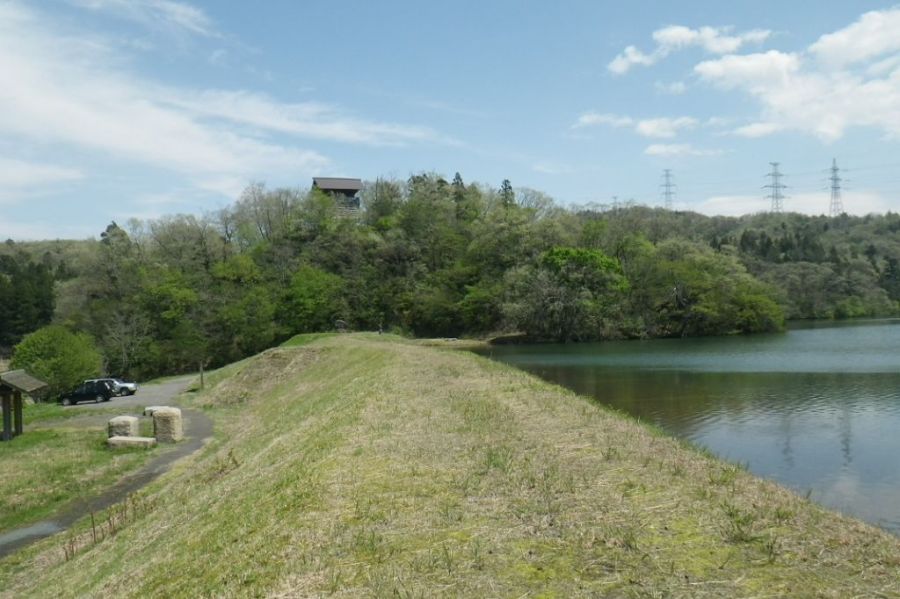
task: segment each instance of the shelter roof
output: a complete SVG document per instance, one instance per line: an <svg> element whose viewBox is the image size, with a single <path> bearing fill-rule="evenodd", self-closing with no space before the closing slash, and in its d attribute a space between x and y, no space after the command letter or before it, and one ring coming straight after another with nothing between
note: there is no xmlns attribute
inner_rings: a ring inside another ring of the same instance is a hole
<svg viewBox="0 0 900 599"><path fill-rule="evenodd" d="M7 386L16 390L29 394L39 390L47 386L46 383L30 375L23 370L14 370L9 372L0 373L0 386Z"/></svg>

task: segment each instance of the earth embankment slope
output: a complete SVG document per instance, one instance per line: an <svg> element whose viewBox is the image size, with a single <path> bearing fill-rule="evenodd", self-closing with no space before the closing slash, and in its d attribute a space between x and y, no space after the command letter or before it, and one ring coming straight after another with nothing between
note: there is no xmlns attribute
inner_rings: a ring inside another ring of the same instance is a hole
<svg viewBox="0 0 900 599"><path fill-rule="evenodd" d="M900 541L884 532L826 511L783 489L522 372L461 352L430 348L386 336L341 335L298 347L275 349L221 372L213 386L193 400L216 420L216 441L144 491L143 509L115 534L96 544L85 540L67 561L61 540L50 539L0 563L0 596L52 596L454 596L895 596L900 594Z"/></svg>

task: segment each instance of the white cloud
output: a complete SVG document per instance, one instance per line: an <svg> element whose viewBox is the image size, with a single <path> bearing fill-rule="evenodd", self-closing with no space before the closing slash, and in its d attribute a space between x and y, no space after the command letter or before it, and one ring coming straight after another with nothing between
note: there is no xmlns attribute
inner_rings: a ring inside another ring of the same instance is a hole
<svg viewBox="0 0 900 599"><path fill-rule="evenodd" d="M656 53L649 55L645 54L633 46L628 46L608 64L608 69L615 74L624 74L634 65L650 66L656 63L661 57Z"/></svg>
<svg viewBox="0 0 900 599"><path fill-rule="evenodd" d="M822 61L832 66L843 66L871 59L886 54L900 51L900 8L895 8L865 13L854 23L838 31L821 36L809 49L810 53Z"/></svg>
<svg viewBox="0 0 900 599"><path fill-rule="evenodd" d="M695 128L698 122L695 118L683 116L679 117L663 117L647 119L636 119L628 116L605 113L588 112L581 115L572 127L574 129L603 125L618 128L632 127L636 133L644 137L659 138L674 138L680 130Z"/></svg>
<svg viewBox="0 0 900 599"><path fill-rule="evenodd" d="M680 130L694 128L697 124L697 120L690 117L667 118L658 118L642 120L637 123L636 128L637 133L645 137L662 138L674 138Z"/></svg>
<svg viewBox="0 0 900 599"><path fill-rule="evenodd" d="M770 30L753 30L735 35L728 35L732 28L728 27L712 27L706 26L696 29L675 25L656 30L652 35L659 47L671 50L692 46L699 46L709 53L720 54L732 53L740 49L745 43L762 43L770 36Z"/></svg>
<svg viewBox="0 0 900 599"><path fill-rule="evenodd" d="M733 195L711 196L690 205L689 209L708 215L740 216L746 214L768 211L772 201L761 195ZM872 213L882 213L895 208L888 199L878 193L869 191L861 191L845 195L844 206L848 214L861 215ZM791 195L784 200L784 211L813 215L827 214L830 206L830 198L827 192Z"/></svg>
<svg viewBox="0 0 900 599"><path fill-rule="evenodd" d="M652 66L672 53L688 47L699 47L711 54L725 54L735 52L746 44L758 44L764 42L772 33L768 30L756 29L732 35L732 27L712 27L706 26L695 29L679 25L672 25L654 31L652 36L657 45L651 53L647 54L632 45L627 47L608 64L607 68L616 75L626 74L633 66Z"/></svg>
<svg viewBox="0 0 900 599"><path fill-rule="evenodd" d="M644 154L651 156L664 157L704 156L710 156L719 155L723 152L719 150L698 149L689 144L651 144L644 150Z"/></svg>
<svg viewBox="0 0 900 599"><path fill-rule="evenodd" d="M329 105L311 102L293 104L278 102L262 94L243 91L206 90L197 92L189 91L160 90L159 97L161 102L184 110L197 117L216 118L282 133L317 139L376 145L396 145L408 142L438 141L441 137L430 128L367 121L345 116ZM448 143L453 140L440 140Z"/></svg>
<svg viewBox="0 0 900 599"><path fill-rule="evenodd" d="M607 125L618 128L631 126L635 121L629 117L606 113L587 112L581 115L573 126L573 128L580 128L599 125Z"/></svg>
<svg viewBox="0 0 900 599"><path fill-rule="evenodd" d="M212 21L203 10L187 3L170 0L70 0L73 4L88 9L109 12L134 21L139 22L148 27L156 29L162 28L174 31L182 31L192 34L208 37L220 37Z"/></svg>
<svg viewBox="0 0 900 599"><path fill-rule="evenodd" d="M718 59L701 62L693 70L702 78L726 89L750 86L754 91L765 93L774 87L785 87L800 69L801 61L799 55L772 50L765 53L758 53L746 55L729 55Z"/></svg>
<svg viewBox="0 0 900 599"><path fill-rule="evenodd" d="M736 128L733 132L736 135L749 138L759 138L773 134L782 130L784 126L774 123L762 122L758 122Z"/></svg>
<svg viewBox="0 0 900 599"><path fill-rule="evenodd" d="M189 89L164 86L133 73L102 44L85 35L72 36L55 31L44 15L31 12L19 3L0 3L0 71L7 81L15 81L15 93L0 93L0 136L23 147L76 149L84 159L98 156L184 174L200 189L235 192L252 179L263 179L289 172L295 178L311 175L331 167L330 159L316 151L295 146L298 138L360 144L381 145L427 142L452 143L427 128L368 120L346 115L333 106L313 103L283 103L264 95L242 91ZM170 15L183 15L170 3L141 3L168 10Z"/></svg>
<svg viewBox="0 0 900 599"><path fill-rule="evenodd" d="M32 186L80 180L84 178L84 174L80 170L61 166L35 163L15 159L0 157L0 192L14 188L27 188Z"/></svg>
<svg viewBox="0 0 900 599"><path fill-rule="evenodd" d="M877 128L894 137L900 136L900 69L896 69L885 77L872 77L863 72L823 69L807 60L801 54L771 51L764 53L725 56L719 59L702 62L695 67L695 72L705 81L723 89L743 91L756 99L762 107L760 122L767 123L766 128L752 126L738 133L762 134L791 129L811 133L828 142L840 139L848 128L861 126Z"/></svg>
<svg viewBox="0 0 900 599"><path fill-rule="evenodd" d="M657 81L654 86L658 92L671 95L679 95L684 94L687 90L687 85L681 81L677 81L669 83L665 83Z"/></svg>

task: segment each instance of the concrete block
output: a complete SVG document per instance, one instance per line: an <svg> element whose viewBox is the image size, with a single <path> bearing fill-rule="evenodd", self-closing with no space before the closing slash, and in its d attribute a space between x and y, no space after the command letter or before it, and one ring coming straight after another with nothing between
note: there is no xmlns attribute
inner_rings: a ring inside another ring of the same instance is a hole
<svg viewBox="0 0 900 599"><path fill-rule="evenodd" d="M183 424L181 410L177 408L168 407L158 409L153 412L154 434L158 442L163 443L172 443L177 442L183 439Z"/></svg>
<svg viewBox="0 0 900 599"><path fill-rule="evenodd" d="M163 408L167 406L148 406L144 408L143 416L152 416L154 412Z"/></svg>
<svg viewBox="0 0 900 599"><path fill-rule="evenodd" d="M136 437L139 433L139 429L138 418L133 416L118 416L108 420L108 438L117 437Z"/></svg>
<svg viewBox="0 0 900 599"><path fill-rule="evenodd" d="M107 441L109 448L153 448L157 443L157 439L150 437L126 436L112 436Z"/></svg>

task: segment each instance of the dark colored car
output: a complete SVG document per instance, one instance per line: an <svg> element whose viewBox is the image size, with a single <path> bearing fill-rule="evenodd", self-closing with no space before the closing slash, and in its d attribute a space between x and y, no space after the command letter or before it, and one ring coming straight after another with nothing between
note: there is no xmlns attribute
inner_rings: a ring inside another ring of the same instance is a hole
<svg viewBox="0 0 900 599"><path fill-rule="evenodd" d="M112 386L106 381L86 381L71 391L62 395L59 400L61 404L65 406L77 404L77 402L91 400L97 402L102 402L109 401L114 394Z"/></svg>
<svg viewBox="0 0 900 599"><path fill-rule="evenodd" d="M125 379L114 377L106 377L108 378L91 379L84 381L85 383L102 381L110 384L114 395L118 396L123 395L134 395L136 392L138 387L136 382L124 380Z"/></svg>

